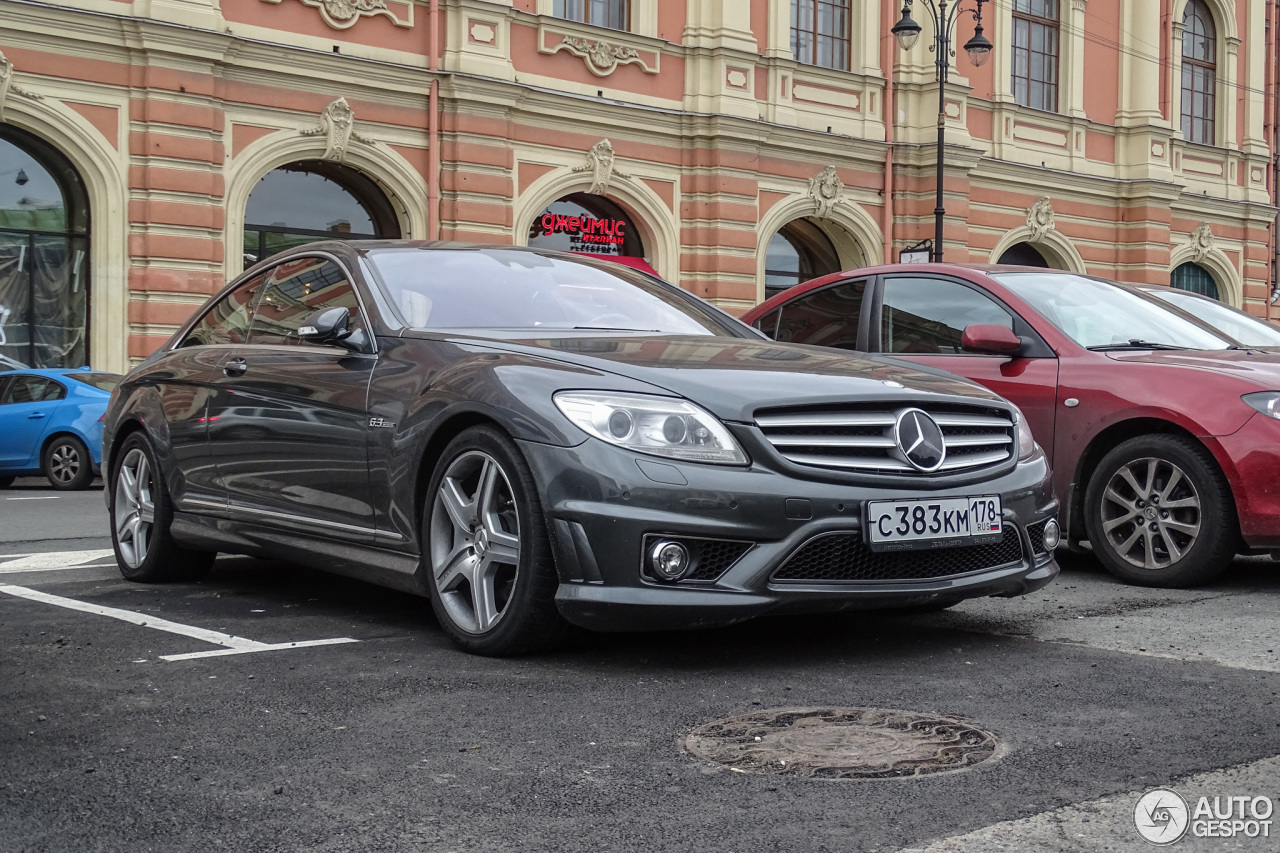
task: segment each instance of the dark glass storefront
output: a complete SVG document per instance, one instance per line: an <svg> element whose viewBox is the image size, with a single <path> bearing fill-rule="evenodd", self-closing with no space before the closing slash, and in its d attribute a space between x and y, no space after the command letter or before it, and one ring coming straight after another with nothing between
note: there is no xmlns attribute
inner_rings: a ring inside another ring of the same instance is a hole
<svg viewBox="0 0 1280 853"><path fill-rule="evenodd" d="M39 368L75 367L88 363L89 287L89 206L83 182L65 156L40 139L11 126L0 126L0 356Z"/></svg>
<svg viewBox="0 0 1280 853"><path fill-rule="evenodd" d="M401 237L401 231L389 199L376 183L355 169L325 161L301 161L275 169L262 178L251 193L246 208L244 234L244 264L246 268L260 260L290 248L325 239L351 240Z"/></svg>

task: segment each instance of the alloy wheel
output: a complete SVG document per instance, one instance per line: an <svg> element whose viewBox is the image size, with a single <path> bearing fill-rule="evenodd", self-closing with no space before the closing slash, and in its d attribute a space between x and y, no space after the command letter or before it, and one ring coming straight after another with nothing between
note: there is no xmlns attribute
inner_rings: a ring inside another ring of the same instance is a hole
<svg viewBox="0 0 1280 853"><path fill-rule="evenodd" d="M140 449L135 447L128 452L118 470L112 513L120 555L129 568L136 569L145 561L151 544L155 521L155 507L152 495L153 485L151 465L146 454Z"/></svg>
<svg viewBox="0 0 1280 853"><path fill-rule="evenodd" d="M514 494L506 472L494 458L483 452L473 450L460 455L450 463L434 496L430 532L430 555L434 581L447 614L459 629L472 634L483 634L492 629L506 613L519 570L520 546L519 524Z"/></svg>
<svg viewBox="0 0 1280 853"><path fill-rule="evenodd" d="M52 477L59 483L64 485L73 482L80 473L82 462L78 449L72 444L67 441L56 446L50 455L49 471Z"/></svg>
<svg viewBox="0 0 1280 853"><path fill-rule="evenodd" d="M1200 534L1202 511L1201 498L1194 484L1182 468L1166 459L1146 456L1123 465L1111 478L1102 496L1101 509L1101 529L1116 554L1135 567L1149 570L1166 568L1181 559L1195 544Z"/></svg>

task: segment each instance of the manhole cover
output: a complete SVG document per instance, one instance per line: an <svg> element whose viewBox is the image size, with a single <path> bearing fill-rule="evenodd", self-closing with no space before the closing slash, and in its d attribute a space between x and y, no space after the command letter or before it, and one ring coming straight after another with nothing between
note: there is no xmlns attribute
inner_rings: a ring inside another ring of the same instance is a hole
<svg viewBox="0 0 1280 853"><path fill-rule="evenodd" d="M684 742L689 753L740 772L826 779L881 779L919 776L968 768L993 756L998 748L995 736L954 717L925 716L896 710L869 708L795 708L766 710L710 722L692 731Z"/></svg>

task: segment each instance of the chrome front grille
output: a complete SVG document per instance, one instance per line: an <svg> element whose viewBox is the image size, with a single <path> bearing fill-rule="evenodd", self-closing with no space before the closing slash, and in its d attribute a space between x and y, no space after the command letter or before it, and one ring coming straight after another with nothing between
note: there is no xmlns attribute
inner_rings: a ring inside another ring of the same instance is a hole
<svg viewBox="0 0 1280 853"><path fill-rule="evenodd" d="M921 475L920 471L908 462L895 438L895 425L901 411L918 408L930 415L941 429L946 451L945 459L936 473L947 474L974 470L1007 462L1016 451L1016 427L1009 413L999 408L945 404L903 403L888 405L816 408L810 407L757 412L755 422L771 445L785 458L795 464L874 474Z"/></svg>

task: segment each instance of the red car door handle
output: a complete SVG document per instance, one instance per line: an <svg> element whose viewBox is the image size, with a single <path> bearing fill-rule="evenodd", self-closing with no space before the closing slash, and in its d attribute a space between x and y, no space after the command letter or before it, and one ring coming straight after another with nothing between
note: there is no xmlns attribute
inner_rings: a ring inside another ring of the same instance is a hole
<svg viewBox="0 0 1280 853"><path fill-rule="evenodd" d="M233 358L226 363L223 368L224 374L230 377L242 376L247 370L247 363L245 359L241 358Z"/></svg>

